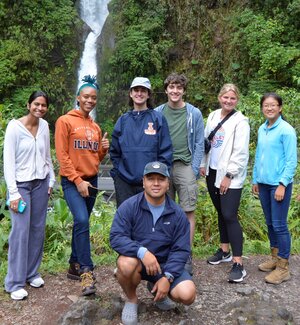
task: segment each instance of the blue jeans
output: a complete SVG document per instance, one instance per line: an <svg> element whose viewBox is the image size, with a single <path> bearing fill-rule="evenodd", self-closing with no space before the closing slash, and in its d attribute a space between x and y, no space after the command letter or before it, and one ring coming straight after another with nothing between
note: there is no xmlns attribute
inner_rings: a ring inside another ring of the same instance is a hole
<svg viewBox="0 0 300 325"><path fill-rule="evenodd" d="M88 268L89 270L93 270L93 263L91 258L90 243L89 222L89 218L93 208L95 202L95 198L89 197L83 198L78 191L76 185L72 182L70 182L67 178L62 176L61 179L61 183L64 193L64 197L73 216L74 221L72 235L72 242L71 246L72 250L70 258L69 263L79 263L81 270ZM89 179L84 179L90 182L93 186L97 187L97 181L98 177L97 175Z"/></svg>
<svg viewBox="0 0 300 325"><path fill-rule="evenodd" d="M282 201L276 201L274 197L277 186L270 185L258 183L259 189L259 196L263 211L265 216L266 222L268 229L268 235L270 242L270 246L278 248L278 256L285 259L289 258L291 247L291 238L290 233L288 229L287 222L288 211L292 192L292 182L286 188L284 198Z"/></svg>

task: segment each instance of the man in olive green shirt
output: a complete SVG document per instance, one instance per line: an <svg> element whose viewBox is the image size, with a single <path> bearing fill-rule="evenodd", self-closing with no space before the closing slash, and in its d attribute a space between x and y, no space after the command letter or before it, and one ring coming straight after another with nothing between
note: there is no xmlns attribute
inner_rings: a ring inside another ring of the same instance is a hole
<svg viewBox="0 0 300 325"><path fill-rule="evenodd" d="M200 174L200 165L204 152L204 125L202 115L200 110L188 103L184 102L183 97L186 91L187 83L187 78L183 75L173 73L168 76L164 82L165 91L168 97L168 102L156 108L155 110L162 112L167 120L173 146L173 165L171 170L170 187L169 194L174 199L177 192L179 203L185 212L190 223L191 237L191 245L193 242L195 227L195 211L197 202L198 188L196 181Z"/></svg>

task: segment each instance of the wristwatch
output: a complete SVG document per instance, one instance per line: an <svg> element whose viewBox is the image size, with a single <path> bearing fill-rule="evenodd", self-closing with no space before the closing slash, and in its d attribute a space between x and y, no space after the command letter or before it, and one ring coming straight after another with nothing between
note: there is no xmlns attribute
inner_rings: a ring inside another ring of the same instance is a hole
<svg viewBox="0 0 300 325"><path fill-rule="evenodd" d="M168 273L164 273L163 277L167 278L167 280L168 280L170 284L174 281L174 277L170 274Z"/></svg>
<svg viewBox="0 0 300 325"><path fill-rule="evenodd" d="M234 175L228 172L227 172L225 176L230 179L233 179L234 177Z"/></svg>

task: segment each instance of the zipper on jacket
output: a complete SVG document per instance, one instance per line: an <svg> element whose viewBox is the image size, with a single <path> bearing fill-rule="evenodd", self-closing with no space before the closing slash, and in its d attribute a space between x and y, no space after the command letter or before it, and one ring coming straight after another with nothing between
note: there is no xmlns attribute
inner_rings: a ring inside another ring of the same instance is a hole
<svg viewBox="0 0 300 325"><path fill-rule="evenodd" d="M189 116L188 121L188 125L192 126L191 127L191 131L189 132L193 133L192 118L192 113L190 113Z"/></svg>
<svg viewBox="0 0 300 325"><path fill-rule="evenodd" d="M34 168L35 172L35 179L37 179L37 167L36 169L37 163L37 156L36 151L37 153L37 147L36 149L37 144L36 137L34 137L35 147L35 164Z"/></svg>

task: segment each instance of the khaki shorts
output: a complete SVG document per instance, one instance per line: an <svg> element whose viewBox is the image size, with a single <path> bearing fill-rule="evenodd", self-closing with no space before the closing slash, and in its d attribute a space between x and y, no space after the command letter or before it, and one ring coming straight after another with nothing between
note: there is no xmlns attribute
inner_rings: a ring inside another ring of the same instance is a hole
<svg viewBox="0 0 300 325"><path fill-rule="evenodd" d="M191 164L187 165L180 161L174 161L171 170L169 195L174 201L177 193L180 205L185 212L193 212L196 208L198 193L198 187L195 174L192 169Z"/></svg>

